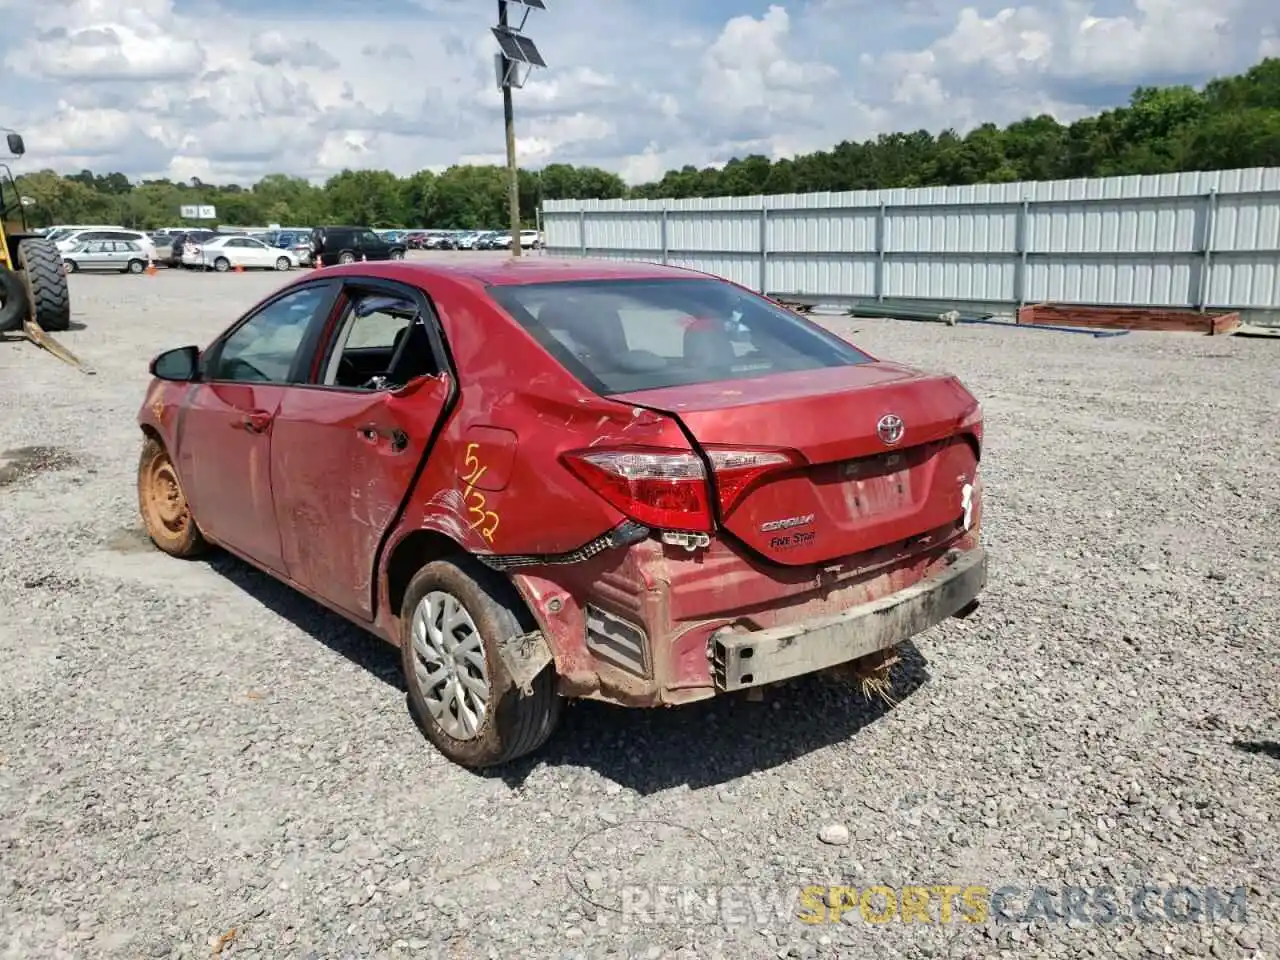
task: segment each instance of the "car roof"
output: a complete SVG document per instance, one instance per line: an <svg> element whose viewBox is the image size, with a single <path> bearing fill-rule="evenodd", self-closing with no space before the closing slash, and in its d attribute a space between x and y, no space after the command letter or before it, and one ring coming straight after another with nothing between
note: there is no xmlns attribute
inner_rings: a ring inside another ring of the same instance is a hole
<svg viewBox="0 0 1280 960"><path fill-rule="evenodd" d="M713 278L706 274L684 268L634 261L613 261L583 258L514 257L501 262L441 263L414 261L401 261L385 264L358 264L346 267L328 268L337 273L375 275L425 283L438 276L496 286L595 280Z"/></svg>

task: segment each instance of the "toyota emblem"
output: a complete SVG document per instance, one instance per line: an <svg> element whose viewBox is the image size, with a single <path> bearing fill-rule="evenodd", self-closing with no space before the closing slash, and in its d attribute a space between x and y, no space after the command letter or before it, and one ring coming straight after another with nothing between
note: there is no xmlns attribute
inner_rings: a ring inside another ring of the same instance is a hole
<svg viewBox="0 0 1280 960"><path fill-rule="evenodd" d="M887 414L879 420L876 428L877 434L884 444L891 446L897 444L903 437L905 430L904 422L900 417L894 414Z"/></svg>

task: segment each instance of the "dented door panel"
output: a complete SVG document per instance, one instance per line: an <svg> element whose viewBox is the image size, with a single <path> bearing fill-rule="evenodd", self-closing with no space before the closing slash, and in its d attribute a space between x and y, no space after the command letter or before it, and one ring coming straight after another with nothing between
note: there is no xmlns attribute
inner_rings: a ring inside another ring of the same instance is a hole
<svg viewBox="0 0 1280 960"><path fill-rule="evenodd" d="M276 512L282 532L283 554L290 578L364 620L374 619L372 576L380 543L399 513L427 450L450 391L447 377L420 378L398 392L353 392L313 387L294 387L283 400L277 418L271 468Z"/></svg>

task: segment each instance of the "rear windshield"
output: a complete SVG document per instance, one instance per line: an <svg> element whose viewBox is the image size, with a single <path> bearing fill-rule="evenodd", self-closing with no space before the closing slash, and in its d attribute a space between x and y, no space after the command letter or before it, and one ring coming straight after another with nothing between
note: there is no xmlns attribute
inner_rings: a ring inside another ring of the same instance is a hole
<svg viewBox="0 0 1280 960"><path fill-rule="evenodd" d="M574 281L488 287L488 294L584 384L605 395L858 364L872 359L851 345L809 321L721 280L687 279Z"/></svg>

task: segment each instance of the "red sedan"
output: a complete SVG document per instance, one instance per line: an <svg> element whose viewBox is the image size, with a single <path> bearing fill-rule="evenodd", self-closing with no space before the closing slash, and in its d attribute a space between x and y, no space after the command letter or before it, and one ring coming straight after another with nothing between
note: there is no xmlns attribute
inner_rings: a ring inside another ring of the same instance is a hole
<svg viewBox="0 0 1280 960"><path fill-rule="evenodd" d="M159 354L139 417L144 437L138 480L140 510L154 544L178 557L221 546L401 648L410 704L428 738L453 761L478 768L537 750L553 731L564 699L587 697L633 706L673 705L881 659L902 641L953 615L968 615L987 579L981 528L981 405L956 379L876 359L813 323L735 284L693 271L645 264L524 258L498 264L367 263L312 272L256 305L202 351L193 345Z"/></svg>

